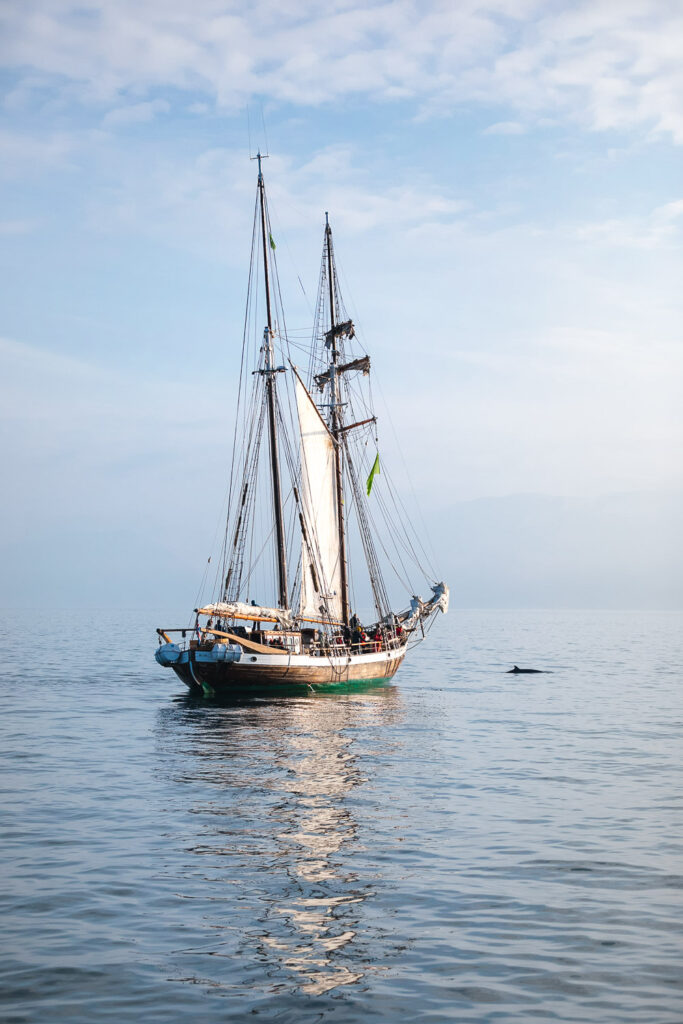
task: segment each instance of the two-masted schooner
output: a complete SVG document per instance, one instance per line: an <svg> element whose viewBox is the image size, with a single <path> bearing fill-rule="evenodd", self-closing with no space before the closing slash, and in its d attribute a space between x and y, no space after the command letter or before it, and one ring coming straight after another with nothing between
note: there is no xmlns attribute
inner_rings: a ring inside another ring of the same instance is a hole
<svg viewBox="0 0 683 1024"><path fill-rule="evenodd" d="M394 676L410 645L425 637L425 628L437 611L447 612L449 590L430 570L421 538L403 512L403 504L380 462L370 380L370 357L361 348L341 297L329 218L325 215L324 243L312 340L306 346L307 367L297 366L303 347L285 325L260 152L249 280L225 532L211 602L195 609L188 627L158 630L157 662L173 669L188 686L202 689L206 696L340 686L355 683L386 682ZM410 594L412 571L430 583L432 594L426 601L413 594L405 610L393 612L383 574L387 564ZM252 595L269 588L270 602L255 601Z"/></svg>

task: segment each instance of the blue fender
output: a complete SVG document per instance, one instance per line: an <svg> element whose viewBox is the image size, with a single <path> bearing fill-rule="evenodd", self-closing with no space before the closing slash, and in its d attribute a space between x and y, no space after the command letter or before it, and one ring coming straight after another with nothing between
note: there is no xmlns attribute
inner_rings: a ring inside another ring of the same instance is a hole
<svg viewBox="0 0 683 1024"><path fill-rule="evenodd" d="M158 647L154 654L158 663L165 667L176 665L200 664L232 663L239 662L243 653L241 645L218 643L207 650L198 650L190 651L183 649L180 645L170 642Z"/></svg>
<svg viewBox="0 0 683 1024"><path fill-rule="evenodd" d="M215 644L210 653L213 655L213 660L227 662L239 662L242 655L242 647L238 644L221 644Z"/></svg>
<svg viewBox="0 0 683 1024"><path fill-rule="evenodd" d="M155 652L155 658L160 665L167 667L177 663L180 659L182 651L179 645L174 643L169 643L159 646Z"/></svg>

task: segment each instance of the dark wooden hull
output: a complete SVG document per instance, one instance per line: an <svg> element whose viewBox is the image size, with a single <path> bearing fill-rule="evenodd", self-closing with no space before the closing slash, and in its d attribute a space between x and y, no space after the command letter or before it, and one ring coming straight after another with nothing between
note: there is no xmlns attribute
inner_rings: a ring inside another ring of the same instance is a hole
<svg viewBox="0 0 683 1024"><path fill-rule="evenodd" d="M280 664L255 664L243 661L236 663L198 663L191 660L187 663L172 666L179 678L190 688L203 690L206 695L242 695L259 692L281 693L339 688L360 684L385 684L393 678L405 655L405 649L372 660L363 658L305 659L308 664L295 664L296 658L268 659L280 661Z"/></svg>

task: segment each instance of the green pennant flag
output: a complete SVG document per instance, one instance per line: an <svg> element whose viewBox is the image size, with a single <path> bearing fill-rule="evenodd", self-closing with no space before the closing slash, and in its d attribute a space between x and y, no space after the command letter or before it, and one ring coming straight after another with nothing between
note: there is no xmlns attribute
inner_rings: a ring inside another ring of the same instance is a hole
<svg viewBox="0 0 683 1024"><path fill-rule="evenodd" d="M376 457L369 475L367 481L367 495L370 496L371 491L375 475L380 474L380 469L379 454L377 453Z"/></svg>
<svg viewBox="0 0 683 1024"><path fill-rule="evenodd" d="M269 233L269 241L271 249L274 250L276 249L276 243L275 243L273 238L272 233Z"/></svg>

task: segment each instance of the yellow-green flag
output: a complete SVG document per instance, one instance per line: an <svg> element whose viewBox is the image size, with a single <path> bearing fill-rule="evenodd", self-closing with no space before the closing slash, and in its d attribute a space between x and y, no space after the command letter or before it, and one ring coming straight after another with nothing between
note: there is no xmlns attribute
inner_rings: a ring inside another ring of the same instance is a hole
<svg viewBox="0 0 683 1024"><path fill-rule="evenodd" d="M380 467L379 454L377 454L367 480L367 495L370 495L375 475L380 474Z"/></svg>
<svg viewBox="0 0 683 1024"><path fill-rule="evenodd" d="M276 248L276 243L275 243L273 238L272 233L269 233L269 240L270 246L274 251Z"/></svg>

